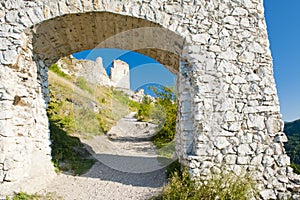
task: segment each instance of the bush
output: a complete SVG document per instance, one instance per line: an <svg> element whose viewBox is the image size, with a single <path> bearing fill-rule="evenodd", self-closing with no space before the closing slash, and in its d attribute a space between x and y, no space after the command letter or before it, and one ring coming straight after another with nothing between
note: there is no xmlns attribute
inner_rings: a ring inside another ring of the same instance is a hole
<svg viewBox="0 0 300 200"><path fill-rule="evenodd" d="M224 200L247 200L253 197L258 197L258 193L256 191L254 182L250 178L246 176L242 177L236 175L232 173L216 175L210 179L204 182L199 182L192 179L190 174L186 168L181 172L175 171L168 185L164 187L162 193L159 197L155 197L154 199L159 200L213 200L217 199Z"/></svg>
<svg viewBox="0 0 300 200"><path fill-rule="evenodd" d="M175 161L171 163L171 164L167 166L166 173L166 177L169 179L173 177L176 172L178 176L182 177L182 166L180 162L178 161L180 160L175 160Z"/></svg>
<svg viewBox="0 0 300 200"><path fill-rule="evenodd" d="M137 119L140 121L150 121L149 111L150 111L152 101L151 100L148 96L145 96L142 101L140 105L139 106L137 114Z"/></svg>
<svg viewBox="0 0 300 200"><path fill-rule="evenodd" d="M6 200L41 200L41 199L45 200L62 199L62 197L56 195L56 193L48 193L44 195L34 194L28 194L24 192L18 192L20 193L16 193L12 198L6 197Z"/></svg>
<svg viewBox="0 0 300 200"><path fill-rule="evenodd" d="M292 162L291 165L291 166L293 169L293 170L296 174L300 174L300 165L297 164Z"/></svg>
<svg viewBox="0 0 300 200"><path fill-rule="evenodd" d="M172 90L173 89L166 87L164 87L159 90L153 89L154 92L157 96L157 100L156 104L157 104L164 108L165 114L165 122L161 128L158 132L152 139L153 142L157 147L162 148L174 139L176 132L176 128L177 108L177 100L176 96Z"/></svg>

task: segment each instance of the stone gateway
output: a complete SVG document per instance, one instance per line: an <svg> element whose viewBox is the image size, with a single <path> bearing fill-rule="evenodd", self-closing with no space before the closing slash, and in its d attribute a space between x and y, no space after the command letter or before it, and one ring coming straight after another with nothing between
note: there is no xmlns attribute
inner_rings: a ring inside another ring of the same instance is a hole
<svg viewBox="0 0 300 200"><path fill-rule="evenodd" d="M289 196L288 189L297 181L290 167L290 161L284 150L284 142L288 141L284 133L273 74L272 61L267 34L262 0L129 0L125 1L117 0L0 0L0 177L0 194L4 195L16 191L36 192L55 176L51 160L48 124L46 109L49 98L47 70L49 66L63 57L82 50L97 48L116 48L132 50L151 57L163 64L178 77L179 107L177 121L176 151L181 161L187 165L194 176L204 178L211 173L217 173L224 169L237 173L250 172L257 182L263 199L274 199Z"/></svg>

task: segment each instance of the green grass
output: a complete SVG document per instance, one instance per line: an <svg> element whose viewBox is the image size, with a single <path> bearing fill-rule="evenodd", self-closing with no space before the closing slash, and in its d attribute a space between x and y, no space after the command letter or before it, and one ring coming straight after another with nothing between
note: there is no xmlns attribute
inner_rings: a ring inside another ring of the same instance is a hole
<svg viewBox="0 0 300 200"><path fill-rule="evenodd" d="M62 71L61 70L58 66L57 64L54 64L50 66L49 69L50 70L55 73L59 76L67 79L70 79L70 77Z"/></svg>
<svg viewBox="0 0 300 200"><path fill-rule="evenodd" d="M58 196L54 193L47 193L46 195L34 194L28 194L24 192L20 192L18 193L17 193L13 196L11 198L7 196L6 199L7 200L53 200L55 199L58 200L63 198Z"/></svg>
<svg viewBox="0 0 300 200"><path fill-rule="evenodd" d="M77 89L71 81L64 78L59 78L53 74L49 73L50 102L47 110L50 126L50 135L52 143L52 161L58 172L59 171L69 171L75 174L82 174L88 170L93 165L95 161L91 159L91 155L86 151L79 139L90 139L94 136L105 134L117 121L129 112L129 110L136 110L136 104L130 101L128 97L119 91L114 91L113 88L92 85L80 77L76 80L76 84L82 89ZM95 88L92 92L91 88ZM88 91L87 93L81 90Z"/></svg>
<svg viewBox="0 0 300 200"><path fill-rule="evenodd" d="M78 78L77 76L76 85L83 90L87 91L88 93L92 94L94 93L92 88L93 86L93 85L89 83L81 76L79 76Z"/></svg>
<svg viewBox="0 0 300 200"><path fill-rule="evenodd" d="M91 158L91 154L85 149L83 144L80 142L79 138L72 136L68 135L55 121L50 121L50 137L52 144L51 143L52 153L51 151L52 157L52 161L54 165L58 171L66 171L71 172L75 175L79 175L84 173L90 169L95 162L94 158Z"/></svg>

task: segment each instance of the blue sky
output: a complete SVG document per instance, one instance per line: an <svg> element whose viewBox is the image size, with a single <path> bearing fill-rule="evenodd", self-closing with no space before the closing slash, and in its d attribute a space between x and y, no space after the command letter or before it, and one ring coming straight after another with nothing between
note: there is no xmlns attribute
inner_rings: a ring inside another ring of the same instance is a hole
<svg viewBox="0 0 300 200"><path fill-rule="evenodd" d="M299 63L300 55L300 0L294 0L285 1L275 0L264 0L265 14L267 22L269 38L270 41L273 60L275 77L279 98L281 108L281 112L285 121L291 121L300 118L300 61Z"/></svg>
<svg viewBox="0 0 300 200"><path fill-rule="evenodd" d="M264 0L265 12L273 60L275 80L277 84L277 87L281 109L281 112L285 121L292 121L300 118L300 61L299 63L300 54L300 0L290 0L285 2L277 0ZM171 74L168 70L151 58L142 55L137 53L115 49L99 49L97 50L81 52L73 55L77 58L82 58L94 60L99 56L103 57L103 63L105 68L109 68L112 60L118 58L128 63L131 68L131 87L133 90L151 83L171 86L175 84L175 76Z"/></svg>
<svg viewBox="0 0 300 200"><path fill-rule="evenodd" d="M112 60L119 59L124 61L129 64L130 68L130 82L132 90L136 90L140 88L147 89L148 85L163 85L172 86L176 84L176 76L173 74L162 65L155 60L151 58L138 53L126 50L114 49L94 49L80 52L72 55L76 58L81 59L85 59L96 60L97 57L102 57L103 61L103 65L109 75Z"/></svg>

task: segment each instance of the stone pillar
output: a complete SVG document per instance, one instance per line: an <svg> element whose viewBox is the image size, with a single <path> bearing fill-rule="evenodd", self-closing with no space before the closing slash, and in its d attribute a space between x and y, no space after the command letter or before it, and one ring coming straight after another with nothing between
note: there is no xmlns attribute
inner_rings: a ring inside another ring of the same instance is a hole
<svg viewBox="0 0 300 200"><path fill-rule="evenodd" d="M191 93L194 120L194 141L192 153L187 155L187 161L193 175L204 179L213 173L219 173L223 170L230 171L238 175L248 173L253 175L253 179L258 182L258 189L260 189L262 198L267 199L279 198L287 194L288 178L290 161L283 147L287 139L283 132L283 128L273 73L272 62L264 17L263 1L243 1L239 3L228 0L226 5L212 1L209 7L199 13L195 13L193 17L198 19L199 29L195 34L191 34L190 40L186 41L191 44L184 53L183 58L189 62L191 74L190 78L191 86L196 93Z"/></svg>
<svg viewBox="0 0 300 200"><path fill-rule="evenodd" d="M190 77L191 76L191 72L189 64L185 62L180 63L179 71L177 75L177 80L178 102L177 122L176 133L177 131L176 138L176 149L177 155L182 163L187 164L188 155L194 154L194 138L195 134L194 119L193 94L193 90Z"/></svg>
<svg viewBox="0 0 300 200"><path fill-rule="evenodd" d="M1 96L0 101L0 168L0 195L6 195L14 191L21 191L34 192L43 187L55 175L53 167L51 163L51 153L49 137L48 120L46 113L46 106L41 89L41 84L37 76L38 67L36 62L32 60L33 56L30 42L18 54L18 55L11 59L9 63L1 62L0 69L0 92ZM24 41L29 42L28 38L24 36Z"/></svg>

